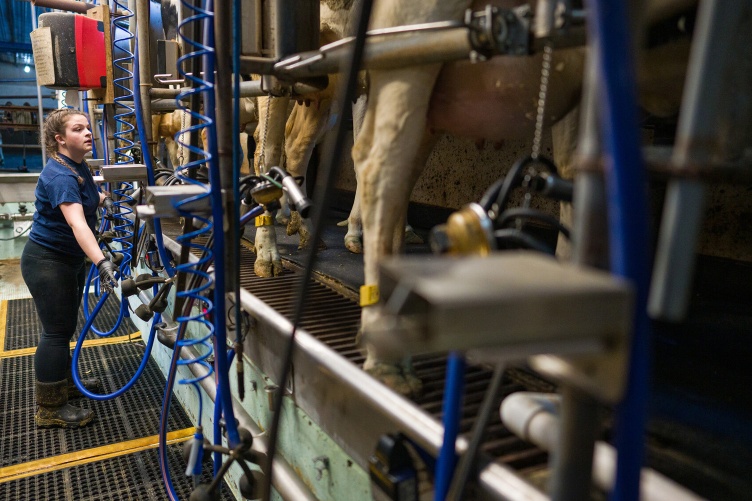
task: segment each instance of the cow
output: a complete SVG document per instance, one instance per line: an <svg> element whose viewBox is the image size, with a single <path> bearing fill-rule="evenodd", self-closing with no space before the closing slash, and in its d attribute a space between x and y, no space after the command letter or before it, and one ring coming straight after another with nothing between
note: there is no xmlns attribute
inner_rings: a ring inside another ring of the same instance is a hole
<svg viewBox="0 0 752 501"><path fill-rule="evenodd" d="M257 146L254 163L258 172L265 172L270 166L282 164L293 176L305 176L315 146L320 142L332 123L332 112L337 91L338 75L331 75L328 87L320 92L308 95L292 103L285 97L274 98L260 97L256 104L259 115L259 122L254 136ZM321 45L327 44L352 34L351 24L353 0L329 0L321 2ZM255 243L257 254L254 268L258 276L269 277L278 275L283 270L276 244L276 238L273 228L261 226L256 232ZM344 240L346 249L354 253L362 253L362 234L358 188L349 217L338 225L348 227ZM290 212L283 198L281 209L277 212L276 221L287 226L287 235L300 234L300 248L306 248L309 243L311 233L308 221L304 220L294 211ZM357 137L365 111L365 78L359 78L358 101L353 106L353 136ZM410 243L423 243L421 239L410 226L405 226L405 242ZM318 247L323 248L323 242L317 242ZM272 219L265 219L270 224Z"/></svg>
<svg viewBox="0 0 752 501"><path fill-rule="evenodd" d="M387 256L401 251L403 244L403 227L411 191L440 132L493 141L533 138L541 71L541 55L529 57L496 57L483 64L460 62L449 64L432 64L393 70L374 70L369 72L368 104L362 128L355 142L352 155L358 177L363 228L365 286L377 285L378 263ZM585 52L580 49L554 51L545 116L546 126L555 124L553 131L556 164L567 165L574 149L577 118L576 107L580 96ZM371 23L372 29L434 21L461 20L470 3L463 0L431 0L413 4L391 0L380 0L374 4ZM364 370L403 395L420 394L421 383L415 376L408 359L394 359L379 353L365 338ZM379 323L382 313L378 303L362 307L361 329L366 332ZM499 3L503 7L514 7L525 2L508 1Z"/></svg>
<svg viewBox="0 0 752 501"><path fill-rule="evenodd" d="M533 139L541 74L542 55L528 57L508 56L494 58L480 65L467 61L445 64L431 64L392 70L370 70L368 77L368 98L363 121L355 120L356 137L352 155L356 171L357 186L356 201L350 218L347 239L357 241L360 235L357 228L358 210L362 211L365 286L376 286L379 263L384 257L401 251L405 236L404 227L410 193L440 133L498 142L517 139ZM585 49L577 48L553 51L543 125L552 127L554 161L565 178L573 178L572 160L574 155L579 118L578 111L584 69ZM435 21L460 20L471 2L465 0L427 0L411 3L394 0L378 0L374 5L370 28L375 29ZM396 359L379 353L367 338L362 340L366 353L363 369L404 396L420 393L421 383L415 376L408 359ZM306 117L318 125L307 131L309 138L321 133L326 117L315 99L309 107L294 110L287 128L287 167L296 175L301 174L297 166L305 166L313 148L312 141L301 133L304 129L299 120ZM672 114L678 108L682 79L676 78L658 94L640 93L662 115ZM382 314L377 303L362 308L361 330L366 332L379 323ZM499 0L493 3L505 9L528 3L522 0ZM571 206L563 204L560 211L563 219L571 218ZM278 125L265 134L281 137L284 129ZM281 262L275 261L268 273L281 268ZM280 158L281 150L277 150L267 161ZM477 9L488 3L484 1L472 6ZM557 252L566 255L568 249L561 247ZM275 250L263 249L271 258ZM299 143L308 145L300 149Z"/></svg>
<svg viewBox="0 0 752 501"><path fill-rule="evenodd" d="M291 103L289 97L259 97L256 104L258 112L258 124L254 137L257 145L254 157L254 163L257 173L266 172L271 166L283 165L292 176L304 176L316 145L322 138L331 120L332 104L336 92L338 77L332 74L328 87ZM257 276L268 277L279 275L283 269L276 243L276 237L271 213L258 218L254 242L256 257L253 269ZM323 1L321 5L320 43L324 45L340 39L348 32L352 1ZM291 212L287 228L288 234L299 233L301 249L310 244L310 231L307 221L302 220L297 212Z"/></svg>
<svg viewBox="0 0 752 501"><path fill-rule="evenodd" d="M188 145L190 141L188 134L179 133L189 127L189 116L185 111L178 109L168 113L152 115L152 136L155 141L163 140L171 163L173 168L181 166L187 162L188 153L187 148L181 147L177 140ZM253 100L241 99L241 105L239 138L243 154L241 166L241 174L246 175L250 173L250 165L248 153L248 135L245 131L247 126L255 124L255 106ZM206 144L206 129L201 129L201 143L205 150Z"/></svg>

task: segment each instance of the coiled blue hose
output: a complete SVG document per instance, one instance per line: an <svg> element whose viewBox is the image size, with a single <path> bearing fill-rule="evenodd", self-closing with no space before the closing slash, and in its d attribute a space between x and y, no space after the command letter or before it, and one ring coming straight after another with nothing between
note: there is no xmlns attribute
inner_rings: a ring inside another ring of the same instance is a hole
<svg viewBox="0 0 752 501"><path fill-rule="evenodd" d="M134 107L129 104L133 99L133 92L128 84L133 78L133 73L129 68L133 62L134 56L130 49L131 42L134 38L133 33L129 31L128 24L133 15L126 5L115 0L115 8L118 13L112 18L112 33L114 33L113 48L114 57L113 62L114 67L122 72L123 76L116 76L112 82L117 91L114 99L116 111L114 117L116 124L116 131L114 135L116 142L114 152L116 156L116 163L132 163L133 159L129 152L135 143L131 139L135 127L126 119L134 115ZM124 109L124 112L117 113L117 108ZM122 53L122 57L117 56Z"/></svg>
<svg viewBox="0 0 752 501"><path fill-rule="evenodd" d="M116 128L115 136L116 142L115 154L117 164L132 163L133 159L130 152L135 143L131 140L135 126L127 119L134 116L134 108L127 103L133 99L133 92L127 83L133 80L133 73L126 65L135 59L130 49L130 41L135 38L128 28L129 21L134 14L122 4L115 2L116 10L120 13L112 18L112 31L115 35L113 43L113 54L121 53L125 56L114 58L113 65L125 75L114 79L114 86L123 91L114 98L116 107L126 108L124 112L115 114ZM114 205L119 209L113 215L115 221L112 226L115 233L114 241L121 245L112 251L123 256L119 268L121 278L131 276L133 223L127 216L133 213L129 203L134 200L128 193L134 188L131 183L124 182L114 189L115 199ZM129 315L126 301L124 297L120 303L120 312L114 325L110 330L100 331L93 327L94 332L100 336L113 334L120 326L123 318ZM93 264L87 280L87 291L96 275ZM88 316L88 293L84 297L84 314Z"/></svg>
<svg viewBox="0 0 752 501"><path fill-rule="evenodd" d="M116 146L114 150L117 164L133 163L131 151L135 144L132 139L135 128L130 119L134 118L135 108L129 104L134 98L134 93L129 83L133 83L134 75L127 65L134 62L134 56L130 49L130 43L134 38L133 33L129 31L128 24L133 15L127 6L115 1L115 10L122 11L122 15L116 15L112 22L115 34L113 54L117 54L119 49L124 53L124 57L116 57L113 61L113 65L125 74L120 77L116 77L113 82L115 87L123 91L115 96L115 109L124 108L123 113L115 113L116 131L114 135ZM113 190L115 205L118 209L114 215L115 221L113 226L116 236L114 240L122 246L114 251L122 254L123 258L120 267L122 277L130 277L130 265L132 252L133 222L126 216L133 213L129 204L134 199L127 194L133 189L132 183L122 182L119 187Z"/></svg>
<svg viewBox="0 0 752 501"><path fill-rule="evenodd" d="M223 221L223 210L219 179L216 131L211 114L214 110L214 84L213 13L211 1L206 1L203 8L189 4L183 0L183 6L194 13L178 25L178 32L185 42L187 54L178 59L178 71L182 77L191 81L193 87L177 96L176 103L178 108L191 115L194 124L176 134L175 141L195 155L197 159L177 168L176 175L182 182L201 186L205 192L175 205L181 217L199 220L202 225L199 229L183 235L177 239L182 246L199 251L201 257L194 263L188 262L177 265L177 271L185 273L193 288L175 293L178 297L186 299L184 312L176 319L180 325L164 398L162 417L160 424L160 465L168 496L173 500L177 497L168 471L166 453L166 423L169 410L171 391L178 365L200 364L208 370L204 376L181 380L180 384L190 384L195 388L201 410L202 398L199 383L215 371L207 360L214 350L210 342L213 337L218 355L214 357L220 383L221 401L214 403L222 408L227 426L229 444L231 448L240 443L232 409L227 369L224 294L224 238L214 238L214 251L194 241L196 237L208 237L213 231L214 225L211 219L192 213L182 208L188 203L210 197L213 221ZM184 133L200 134L204 129L208 140L208 152L181 141ZM196 169L207 165L212 189L184 174L187 169ZM196 93L203 93L205 114L187 108L181 101ZM187 73L184 68L191 58L202 57L206 78ZM193 40L185 33L193 22L204 22L204 43ZM195 358L181 359L180 354L183 347L195 347L198 354ZM192 333L207 332L203 337L186 339L185 334L189 326L195 326ZM214 285L214 303L203 293ZM213 259L216 272L213 277L206 271ZM198 426L202 427L202 410L198 414ZM221 435L214 437L216 443L221 443ZM194 315L189 312L199 310Z"/></svg>
<svg viewBox="0 0 752 501"><path fill-rule="evenodd" d="M133 98L133 93L126 83L133 78L133 73L124 65L134 60L133 53L129 50L130 40L135 38L128 28L128 23L133 14L125 5L115 2L116 10L121 13L112 19L112 31L115 35L113 53L117 54L120 49L126 56L113 59L114 66L124 72L124 76L115 78L114 85L123 92L115 98L116 105L126 109L124 113L116 114L115 119L117 123L116 142L120 146L115 148L115 153L119 163L128 163L134 161L129 152L135 143L130 139L135 128L127 119L134 115L134 108L123 102ZM95 265L92 264L86 282L87 286L84 296L84 312L86 321L77 342L72 359L72 372L74 382L83 395L96 400L105 400L117 397L129 389L141 375L148 361L151 351L158 321L153 321L143 359L138 369L130 381L123 387L111 394L98 395L88 391L81 382L78 373L78 361L82 345L87 333L91 330L101 337L112 335L120 326L124 317L128 316L128 308L125 297L120 302L119 315L113 327L105 331L101 331L93 327L93 322L110 294L106 293L101 296L93 311L89 314L88 291L92 283L98 286L98 277ZM126 215L134 213L128 204L134 200L128 193L134 186L129 183L122 183L114 192L117 196L115 203L119 210L113 216L116 221L113 226L116 236L114 240L120 244L120 248L112 251L122 254L123 258L119 267L118 274L120 279L131 275L130 266L132 251L133 224ZM104 231L108 225L105 221L99 230ZM104 145L108 139L104 135Z"/></svg>

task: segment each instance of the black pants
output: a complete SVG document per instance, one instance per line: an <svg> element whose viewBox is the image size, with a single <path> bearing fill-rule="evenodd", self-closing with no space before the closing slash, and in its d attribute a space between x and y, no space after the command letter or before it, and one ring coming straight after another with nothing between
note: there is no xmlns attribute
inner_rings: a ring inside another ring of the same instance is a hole
<svg viewBox="0 0 752 501"><path fill-rule="evenodd" d="M70 353L69 344L76 330L78 314L82 299L86 277L85 258L71 256L49 249L29 240L26 244L22 254L21 265L22 276L33 298L42 327L42 332L35 356L34 365L37 380L44 382L54 382L63 380L66 376Z"/></svg>

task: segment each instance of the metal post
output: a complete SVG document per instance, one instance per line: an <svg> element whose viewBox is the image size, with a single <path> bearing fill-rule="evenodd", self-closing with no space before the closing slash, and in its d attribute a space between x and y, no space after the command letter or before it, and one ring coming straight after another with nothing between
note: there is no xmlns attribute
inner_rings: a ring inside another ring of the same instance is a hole
<svg viewBox="0 0 752 501"><path fill-rule="evenodd" d="M43 106L41 88L36 77L36 71L35 74L38 105L38 115L39 137L43 139ZM34 3L30 3L32 26L33 30L38 29L38 22ZM42 167L46 165L47 156L43 140L41 141Z"/></svg>
<svg viewBox="0 0 752 501"><path fill-rule="evenodd" d="M597 116L598 77L597 73L598 47L592 47L587 61L577 155L579 168L575 179L573 261L578 264L608 270L607 215L605 209L605 190L603 174L597 171L601 152ZM561 390L562 400L560 426L557 442L549 457L549 462L552 476L549 491L553 501L576 501L590 498L592 480L593 454L598 428L598 411L594 400L569 384L563 383Z"/></svg>
<svg viewBox="0 0 752 501"><path fill-rule="evenodd" d="M232 216L235 204L233 197L233 135L239 131L232 131L233 100L229 97L233 95L232 82L233 73L232 66L232 2L214 1L216 80L215 86L216 106L216 127L221 187L224 196L225 210L224 222L215 221L215 225L224 224L223 238L225 239L226 258L224 270L216 270L225 274L225 293L234 294L237 279L237 255L229 249L234 249L234 234L239 229L235 228L236 220ZM215 233L219 239L220 232L215 230ZM228 300L227 308L232 307Z"/></svg>
<svg viewBox="0 0 752 501"><path fill-rule="evenodd" d="M708 165L713 159L718 141L717 119L724 92L724 71L728 65L728 58L733 52L729 46L735 31L729 27L734 26L747 2L743 0L708 0L700 3L696 27L685 84L679 121L671 162L676 168L685 169L700 165ZM697 180L679 179L670 182L665 200L650 292L648 310L653 318L674 322L682 320L687 312L694 271L696 245L702 222L705 187Z"/></svg>
<svg viewBox="0 0 752 501"><path fill-rule="evenodd" d="M147 141L147 145L142 145L142 155L154 155L154 150L152 127L152 114L150 92L152 86L152 82L150 54L150 27L148 21L150 17L150 11L149 0L136 0L137 40L138 44L139 72L140 88L133 91L140 93L143 117Z"/></svg>

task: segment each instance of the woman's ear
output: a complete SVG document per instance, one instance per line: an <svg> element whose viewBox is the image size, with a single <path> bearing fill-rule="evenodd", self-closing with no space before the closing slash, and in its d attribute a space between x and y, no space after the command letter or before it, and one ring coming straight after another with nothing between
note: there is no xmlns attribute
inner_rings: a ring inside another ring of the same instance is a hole
<svg viewBox="0 0 752 501"><path fill-rule="evenodd" d="M65 144L65 142L61 135L60 134L56 134L54 137L57 143L58 142L60 144Z"/></svg>

